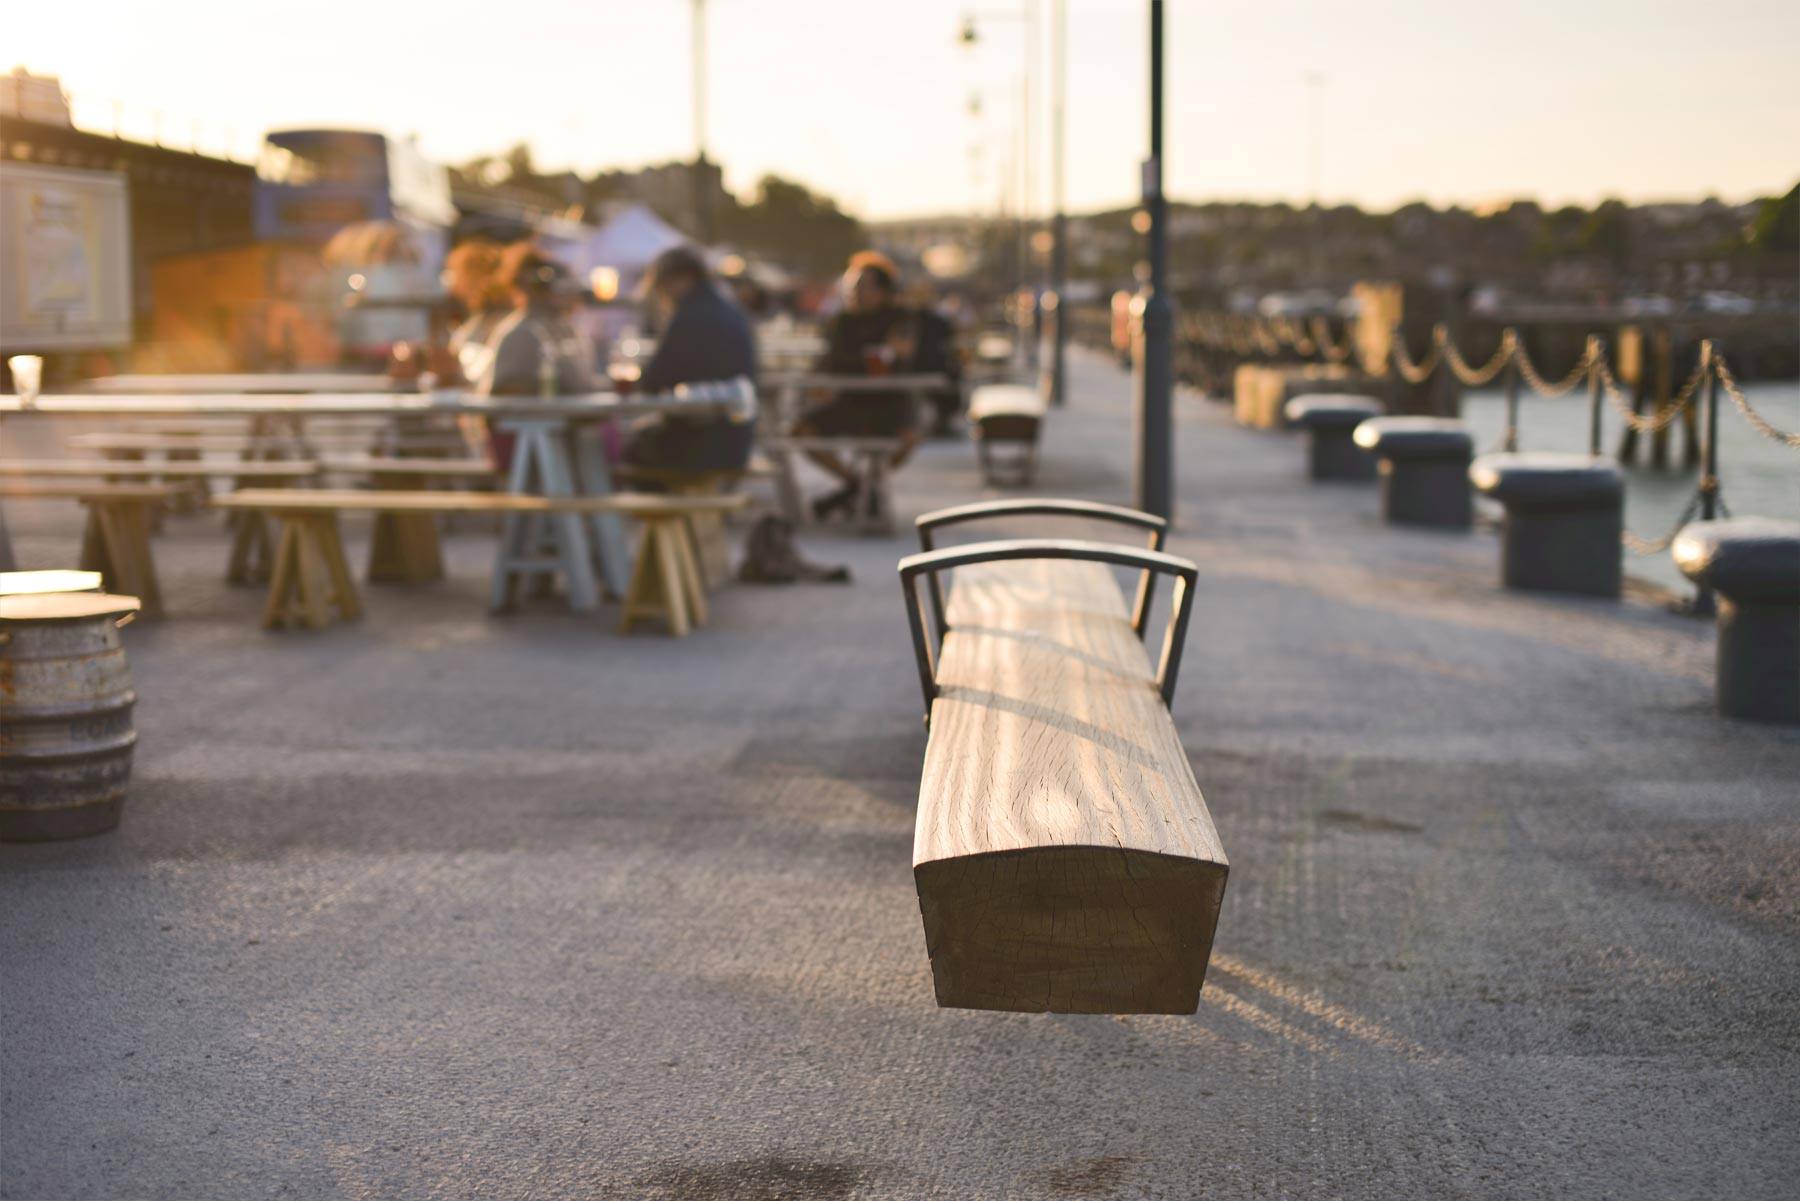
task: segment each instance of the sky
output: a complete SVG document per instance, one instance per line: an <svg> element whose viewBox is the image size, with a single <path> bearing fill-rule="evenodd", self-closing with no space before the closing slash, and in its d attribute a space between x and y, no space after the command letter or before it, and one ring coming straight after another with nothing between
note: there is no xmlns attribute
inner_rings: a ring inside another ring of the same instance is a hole
<svg viewBox="0 0 1800 1201"><path fill-rule="evenodd" d="M1410 201L1477 204L1524 196L1550 203L1755 196L1783 192L1800 178L1800 3L1789 0L1513 0L1503 4L1408 0L1168 0L1166 188L1173 198L1350 202L1384 210ZM540 165L589 171L692 156L691 0L436 0L431 5L397 0L85 0L62 3L0 0L0 63L61 76L74 101L77 125L148 137L158 110L164 138L248 156L267 128L343 125L418 136L428 154L455 162L528 139ZM708 146L736 191L772 171L818 187L866 218L996 210L1007 180L1017 193L1021 70L1027 56L1026 0L708 0ZM1066 195L1071 212L1127 204L1136 198L1148 141L1146 0L1067 0ZM1046 116L1038 112L1032 209L1050 204ZM1047 37L1038 38L1034 79L1043 106ZM982 37L971 49L956 36L971 9Z"/></svg>

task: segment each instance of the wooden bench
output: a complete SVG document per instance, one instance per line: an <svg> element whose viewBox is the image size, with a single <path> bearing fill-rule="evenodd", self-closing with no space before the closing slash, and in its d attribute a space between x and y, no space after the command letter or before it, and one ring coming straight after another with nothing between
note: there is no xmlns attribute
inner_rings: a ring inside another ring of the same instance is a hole
<svg viewBox="0 0 1800 1201"><path fill-rule="evenodd" d="M893 532L893 512L890 463L905 445L902 439L885 437L815 436L780 436L763 441L764 452L776 461L781 505L785 516L798 527L807 523L811 514L800 493L790 455L821 450L849 461L855 478L852 520L863 534L885 535Z"/></svg>
<svg viewBox="0 0 1800 1201"><path fill-rule="evenodd" d="M118 458L141 459L157 454L167 461L181 461L209 452L235 454L246 458L309 457L322 453L365 453L378 448L382 453L426 457L462 456L469 452L468 442L458 430L393 431L384 426L373 426L367 433L348 429L341 432L301 431L296 424L276 433L180 432L89 431L70 435L64 442L72 450L95 452Z"/></svg>
<svg viewBox="0 0 1800 1201"><path fill-rule="evenodd" d="M1029 485L1035 477L1038 441L1048 406L1038 389L1023 385L989 384L973 388L967 414L971 436L975 442L983 478L989 484ZM1010 446L1013 452L998 456L995 451L998 446Z"/></svg>
<svg viewBox="0 0 1800 1201"><path fill-rule="evenodd" d="M363 611L342 546L337 514L350 511L419 514L458 512L502 512L578 518L585 513L610 512L639 519L645 529L624 601L621 628L627 630L646 618L657 617L678 637L708 620L708 609L686 519L696 511L724 511L746 503L742 496L685 497L620 494L596 497L546 497L520 494L429 491L245 490L213 498L216 508L264 511L282 522L264 615L264 627L320 628L335 619L354 620ZM533 544L536 535L528 535L524 544L501 547L495 568L494 610L510 609L524 583L567 570L567 562Z"/></svg>
<svg viewBox="0 0 1800 1201"><path fill-rule="evenodd" d="M373 582L423 583L441 579L444 575L436 513L381 510L376 512L370 543L368 579ZM444 459L359 455L325 457L320 466L330 475L353 475L366 478L377 491L422 491L444 483L493 482L496 473L487 459L462 458Z"/></svg>
<svg viewBox="0 0 1800 1201"><path fill-rule="evenodd" d="M319 473L319 465L309 461L242 461L196 460L171 463L154 463L107 460L48 460L0 459L0 477L104 479L115 482L140 481L158 478L183 479L226 478L264 483L274 480L307 480Z"/></svg>
<svg viewBox="0 0 1800 1201"><path fill-rule="evenodd" d="M1195 1011L1227 876L1227 860L1169 713L1198 572L1194 563L1160 552L1165 523L1147 514L1087 502L1021 499L927 513L917 523L923 551L899 563L929 725L915 835L914 870L938 1005L1028 1012L1187 1013ZM933 549L936 532L965 522L1046 515L1112 522L1149 532L1150 550L1088 540L1017 539ZM1175 577L1169 625L1154 673L1142 645L1157 576ZM1112 567L1141 571L1135 604L1128 613ZM930 634L917 596L921 576L930 587ZM939 580L953 570L956 584L946 604Z"/></svg>
<svg viewBox="0 0 1800 1201"><path fill-rule="evenodd" d="M61 478L96 478L114 482L142 481L146 482L181 481L181 500L190 498L186 487L213 478L229 478L237 488L251 484L273 487L301 482L317 476L318 465L309 461L231 461L193 459L162 463L115 460L0 460L0 477ZM226 575L228 583L264 582L271 549L266 527L258 513L232 514L233 537ZM150 512L151 530L160 529L161 509ZM204 501L204 489L197 495Z"/></svg>
<svg viewBox="0 0 1800 1201"><path fill-rule="evenodd" d="M692 472L622 465L614 470L615 481L627 485L649 486L659 492L682 497L708 497L731 493L745 479L755 474L751 469ZM699 511L689 518L705 583L710 587L718 587L731 578L731 564L723 512Z"/></svg>
<svg viewBox="0 0 1800 1201"><path fill-rule="evenodd" d="M80 569L100 572L109 590L141 598L143 615L152 618L162 615L162 599L150 543L151 517L156 508L168 502L176 490L172 486L156 484L79 483L63 481L0 481L0 499L73 499L85 505L87 512L79 563Z"/></svg>

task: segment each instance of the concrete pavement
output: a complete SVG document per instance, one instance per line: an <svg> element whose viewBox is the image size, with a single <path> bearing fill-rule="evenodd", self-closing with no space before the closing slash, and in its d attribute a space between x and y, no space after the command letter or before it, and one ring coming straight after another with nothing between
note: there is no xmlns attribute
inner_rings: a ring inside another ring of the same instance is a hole
<svg viewBox="0 0 1800 1201"><path fill-rule="evenodd" d="M810 537L810 556L854 567L854 585L726 590L709 628L682 641L632 636L547 608L496 621L482 612L491 536L454 536L446 585L367 589L368 619L313 636L259 631L260 597L221 584L225 541L207 518L176 519L158 545L172 620L126 631L140 690L138 772L120 831L88 842L0 850L0 1197L330 1198L1785 1197L1800 1177L1800 732L1722 721L1711 714L1711 632L1638 588L1621 604L1502 594L1494 537L1387 530L1372 488L1308 486L1297 440L1233 428L1219 408L1184 398L1178 427L1181 528L1171 547L1203 566L1175 715L1233 865L1212 970L1196 1017L1002 1016L934 1009L908 861L923 732L893 565L906 542ZM1127 382L1104 362L1078 358L1072 407L1051 420L1038 492L1130 501ZM898 476L907 514L980 494L969 447L944 442ZM67 510L32 508L13 520L26 567L72 557L78 525Z"/></svg>

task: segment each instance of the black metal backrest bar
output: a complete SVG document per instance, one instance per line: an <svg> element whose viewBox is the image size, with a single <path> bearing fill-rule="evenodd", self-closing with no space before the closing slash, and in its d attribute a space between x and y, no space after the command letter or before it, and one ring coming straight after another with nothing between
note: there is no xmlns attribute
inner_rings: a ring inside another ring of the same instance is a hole
<svg viewBox="0 0 1800 1201"><path fill-rule="evenodd" d="M935 550L933 532L940 527L968 522L1022 516L1063 516L1122 524L1149 531L1149 550L1160 553L1164 548L1168 524L1165 518L1138 510L1097 502L1058 498L1025 498L980 502L938 510L922 515L915 520L922 552ZM1147 570L1141 575L1133 609L1132 627L1141 640L1144 636L1154 591L1155 572ZM947 632L946 615L940 578L934 572L928 579L936 635L940 642Z"/></svg>
<svg viewBox="0 0 1800 1201"><path fill-rule="evenodd" d="M926 633L917 590L917 579L921 574L934 581L941 572L984 562L1039 559L1088 561L1143 569L1147 574L1167 574L1175 577L1170 618L1158 664L1156 682L1166 706L1172 702L1191 612L1198 568L1192 561L1165 553L1091 541L1047 539L1013 539L961 545L905 556L898 565L928 723L932 704L938 693L935 672L937 653Z"/></svg>

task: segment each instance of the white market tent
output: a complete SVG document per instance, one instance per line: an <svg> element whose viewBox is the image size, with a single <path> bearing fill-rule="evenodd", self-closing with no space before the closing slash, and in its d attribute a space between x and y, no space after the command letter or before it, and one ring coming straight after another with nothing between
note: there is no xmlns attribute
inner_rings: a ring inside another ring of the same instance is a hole
<svg viewBox="0 0 1800 1201"><path fill-rule="evenodd" d="M577 251L580 261L571 265L585 276L596 267L609 267L617 271L622 281L633 281L662 252L690 241L680 231L669 225L643 204L630 204L609 215Z"/></svg>

